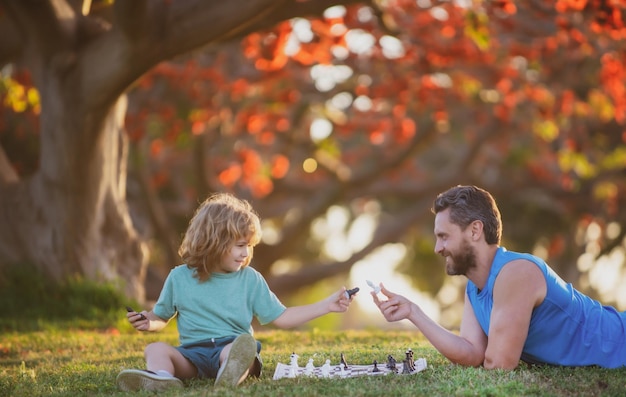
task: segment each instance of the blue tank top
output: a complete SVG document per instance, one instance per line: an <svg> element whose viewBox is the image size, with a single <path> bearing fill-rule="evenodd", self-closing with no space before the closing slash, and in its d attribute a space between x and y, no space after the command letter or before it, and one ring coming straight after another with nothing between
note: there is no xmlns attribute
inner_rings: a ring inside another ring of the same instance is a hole
<svg viewBox="0 0 626 397"><path fill-rule="evenodd" d="M493 304L493 287L500 270L508 263L514 260L523 259L533 262L543 272L547 285L547 293L543 302L533 310L530 323L528 336L524 345L521 359L526 362L570 366L581 366L596 365L608 368L626 367L626 312L620 312L609 306L605 306L574 289L570 283L566 283L541 259L532 255L508 251L500 246L496 253L485 288L480 291L472 281L467 281L466 292L478 321L485 334L489 336L490 316Z"/></svg>

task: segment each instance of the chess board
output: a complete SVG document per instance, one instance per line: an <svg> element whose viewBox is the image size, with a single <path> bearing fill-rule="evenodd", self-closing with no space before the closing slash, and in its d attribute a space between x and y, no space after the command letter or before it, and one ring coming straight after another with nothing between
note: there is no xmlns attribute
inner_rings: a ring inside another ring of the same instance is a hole
<svg viewBox="0 0 626 397"><path fill-rule="evenodd" d="M306 367L302 367L292 368L291 364L278 363L274 373L273 380L284 378L307 377L307 376L321 378L347 378L361 376L382 376L390 374L407 375L412 375L420 372L426 369L427 365L425 358L415 359L415 370L403 374L403 363L398 363L395 371L387 367L386 363L380 363L375 366L374 364L368 365L354 365L348 364L348 368L342 371L342 364L331 365L330 369L327 376L323 375L322 367L315 367L311 370L307 370Z"/></svg>

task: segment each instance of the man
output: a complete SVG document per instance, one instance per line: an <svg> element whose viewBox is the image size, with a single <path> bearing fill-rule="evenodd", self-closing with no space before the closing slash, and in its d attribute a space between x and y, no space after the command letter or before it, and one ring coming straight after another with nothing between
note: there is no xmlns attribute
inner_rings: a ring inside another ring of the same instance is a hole
<svg viewBox="0 0 626 397"><path fill-rule="evenodd" d="M446 270L448 275L465 275L468 279L461 325L458 335L446 330L427 316L418 305L388 290L381 283L381 291L388 299L382 300L372 291L374 301L387 321L410 320L438 350L453 363L470 366L482 365L486 368L515 369L521 360L530 363L575 366L595 365L610 368L626 367L626 312L618 312L614 307L604 306L581 293L565 282L542 260L535 256L508 251L500 245L502 227L500 213L493 197L485 190L472 186L456 186L437 196L432 210L435 215L434 231L436 238L435 252L446 258Z"/></svg>

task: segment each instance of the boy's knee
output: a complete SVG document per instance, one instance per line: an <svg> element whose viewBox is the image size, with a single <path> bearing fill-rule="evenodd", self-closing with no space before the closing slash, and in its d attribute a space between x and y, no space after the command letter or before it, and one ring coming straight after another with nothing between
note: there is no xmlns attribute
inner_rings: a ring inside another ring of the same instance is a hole
<svg viewBox="0 0 626 397"><path fill-rule="evenodd" d="M146 357L153 354L157 353L162 353L166 351L170 346L167 344L163 342L155 342L147 345L144 351L144 354Z"/></svg>

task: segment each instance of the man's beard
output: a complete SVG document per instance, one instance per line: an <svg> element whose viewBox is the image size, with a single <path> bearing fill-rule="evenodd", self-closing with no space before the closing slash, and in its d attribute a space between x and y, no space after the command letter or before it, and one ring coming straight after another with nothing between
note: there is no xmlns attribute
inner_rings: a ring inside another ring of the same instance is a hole
<svg viewBox="0 0 626 397"><path fill-rule="evenodd" d="M448 275L466 275L469 271L477 266L476 262L476 255L474 250L468 242L464 240L461 245L457 254L450 254L451 263L446 267L446 271Z"/></svg>

